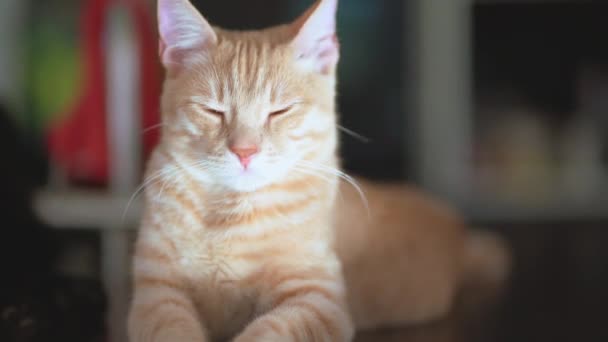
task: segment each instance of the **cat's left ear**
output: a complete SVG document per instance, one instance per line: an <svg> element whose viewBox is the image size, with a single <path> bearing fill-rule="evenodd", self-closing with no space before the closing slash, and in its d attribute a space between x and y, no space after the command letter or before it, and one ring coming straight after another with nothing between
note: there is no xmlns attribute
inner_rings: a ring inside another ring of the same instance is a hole
<svg viewBox="0 0 608 342"><path fill-rule="evenodd" d="M328 74L334 71L339 58L339 45L336 33L336 16L338 4L338 0L316 0L318 1L292 24L292 28L295 32L295 36L292 43L298 61L306 65L316 72L324 74Z"/></svg>
<svg viewBox="0 0 608 342"><path fill-rule="evenodd" d="M207 51L216 44L217 37L211 26L188 0L158 0L158 18L160 39L159 44L159 52L162 63L170 71L189 66L189 64L203 56L205 51Z"/></svg>

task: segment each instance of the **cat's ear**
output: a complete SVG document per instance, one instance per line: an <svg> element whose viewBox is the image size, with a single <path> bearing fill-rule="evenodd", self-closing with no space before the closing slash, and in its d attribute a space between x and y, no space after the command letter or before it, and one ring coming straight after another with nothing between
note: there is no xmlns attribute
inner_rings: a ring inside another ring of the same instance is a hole
<svg viewBox="0 0 608 342"><path fill-rule="evenodd" d="M334 70L339 58L339 44L336 35L336 16L338 0L317 0L317 2L293 23L291 28L295 31L295 36L292 42L298 60L306 64L315 71L320 73L327 74Z"/></svg>
<svg viewBox="0 0 608 342"><path fill-rule="evenodd" d="M159 52L162 63L169 70L171 70L185 66L204 55L205 51L213 47L217 41L217 37L211 26L188 0L158 0L158 21L160 38L159 45Z"/></svg>

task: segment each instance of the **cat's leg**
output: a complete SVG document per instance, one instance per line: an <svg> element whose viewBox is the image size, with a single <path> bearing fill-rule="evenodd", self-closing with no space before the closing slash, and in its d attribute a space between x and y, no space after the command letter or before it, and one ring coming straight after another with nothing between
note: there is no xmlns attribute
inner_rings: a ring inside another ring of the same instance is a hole
<svg viewBox="0 0 608 342"><path fill-rule="evenodd" d="M282 290L273 295L273 309L253 321L235 338L233 342L250 342L254 341L273 342L304 341L309 342L334 342L351 341L354 334L354 328L345 303L345 297L342 279L338 279L319 281L296 279L292 281L287 281L281 286Z"/></svg>
<svg viewBox="0 0 608 342"><path fill-rule="evenodd" d="M129 341L134 342L174 342L181 341L204 342L208 341L202 323L199 319L194 307L185 295L173 290L159 288L153 289L141 289L136 292L130 313L128 325Z"/></svg>
<svg viewBox="0 0 608 342"><path fill-rule="evenodd" d="M128 325L129 341L134 342L177 342L181 341L196 342L204 342L208 341L203 323L184 283L175 273L175 264L170 263L168 258L159 249L141 244L136 247L133 284L134 288L134 297L129 316Z"/></svg>

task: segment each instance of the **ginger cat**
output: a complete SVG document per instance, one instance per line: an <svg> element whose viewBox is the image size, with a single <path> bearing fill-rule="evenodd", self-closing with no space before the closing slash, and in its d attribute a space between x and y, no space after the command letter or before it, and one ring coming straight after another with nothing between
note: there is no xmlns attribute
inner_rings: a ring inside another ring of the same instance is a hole
<svg viewBox="0 0 608 342"><path fill-rule="evenodd" d="M428 320L447 311L469 264L469 240L458 217L419 194L407 195L396 188L362 182L370 204L368 217L352 179L338 170L335 93L339 48L335 33L336 0L319 0L295 22L263 30L238 32L212 27L187 0L158 0L161 60L167 72L162 99L163 136L147 167L144 214L136 245L133 274L134 296L128 321L129 340L165 342L186 341L350 341L354 334L353 319L361 329Z"/></svg>
<svg viewBox="0 0 608 342"><path fill-rule="evenodd" d="M338 185L337 170L335 115L335 71L338 58L338 45L334 35L337 0L322 0L292 24L255 32L233 32L211 27L187 0L159 0L160 54L167 73L162 100L163 131L161 141L149 162L148 177L158 180L146 188L144 214L134 256L134 295L129 322L130 341L163 341L167 342L220 340L234 337L234 341L350 341L354 331L347 308L340 264L333 249L333 205Z"/></svg>

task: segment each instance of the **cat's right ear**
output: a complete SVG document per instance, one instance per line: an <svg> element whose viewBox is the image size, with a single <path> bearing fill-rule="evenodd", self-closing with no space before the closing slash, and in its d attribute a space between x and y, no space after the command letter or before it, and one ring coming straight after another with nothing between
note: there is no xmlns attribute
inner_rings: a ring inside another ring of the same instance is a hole
<svg viewBox="0 0 608 342"><path fill-rule="evenodd" d="M162 63L168 71L176 71L203 57L205 52L216 44L217 40L216 34L211 26L188 0L158 0L158 21L160 38L159 45L159 52Z"/></svg>
<svg viewBox="0 0 608 342"><path fill-rule="evenodd" d="M291 24L292 30L296 33L292 43L295 50L297 59L313 70L326 74L330 73L334 71L339 58L339 44L336 35L336 15L338 4L338 0L317 0L316 3L293 23Z"/></svg>

